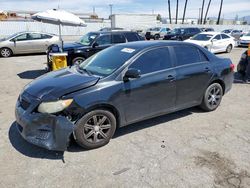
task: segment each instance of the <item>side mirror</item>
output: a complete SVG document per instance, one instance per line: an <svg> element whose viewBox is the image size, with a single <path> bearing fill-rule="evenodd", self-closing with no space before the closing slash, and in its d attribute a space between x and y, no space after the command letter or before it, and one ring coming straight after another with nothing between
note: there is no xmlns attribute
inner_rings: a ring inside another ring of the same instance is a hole
<svg viewBox="0 0 250 188"><path fill-rule="evenodd" d="M125 80L123 81L128 81L131 77L131 79L135 79L140 78L141 74L140 70L131 68L130 70L129 68L125 74L123 79Z"/></svg>
<svg viewBox="0 0 250 188"><path fill-rule="evenodd" d="M98 43L94 42L92 46L93 48L97 48L95 47L99 46Z"/></svg>

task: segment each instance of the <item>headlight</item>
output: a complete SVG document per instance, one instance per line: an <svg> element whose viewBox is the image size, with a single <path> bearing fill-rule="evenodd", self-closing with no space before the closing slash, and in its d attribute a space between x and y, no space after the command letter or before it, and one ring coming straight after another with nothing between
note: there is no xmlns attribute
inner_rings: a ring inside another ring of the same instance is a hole
<svg viewBox="0 0 250 188"><path fill-rule="evenodd" d="M53 102L45 102L41 103L38 107L38 112L43 113L47 113L51 114L52 113L56 113L62 111L68 107L73 101L73 99L70 99L66 100L61 100Z"/></svg>

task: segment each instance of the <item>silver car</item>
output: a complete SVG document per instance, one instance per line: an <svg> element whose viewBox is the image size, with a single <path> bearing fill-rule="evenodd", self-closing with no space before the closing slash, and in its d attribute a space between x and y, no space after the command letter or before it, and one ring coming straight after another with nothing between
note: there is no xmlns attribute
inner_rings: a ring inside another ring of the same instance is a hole
<svg viewBox="0 0 250 188"><path fill-rule="evenodd" d="M0 55L3 57L10 57L11 55L18 54L40 53L46 52L46 51L48 47L49 46L53 44L59 44L60 42L59 37L55 35L51 34L44 33L38 32L20 32L3 39L0 39Z"/></svg>

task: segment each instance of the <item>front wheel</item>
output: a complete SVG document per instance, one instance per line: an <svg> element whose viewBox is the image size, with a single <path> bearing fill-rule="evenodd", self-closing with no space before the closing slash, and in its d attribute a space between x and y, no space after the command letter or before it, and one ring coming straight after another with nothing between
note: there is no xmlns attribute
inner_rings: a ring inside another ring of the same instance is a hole
<svg viewBox="0 0 250 188"><path fill-rule="evenodd" d="M114 133L116 129L116 119L114 115L110 111L104 110L95 110L90 112L85 115L77 122L76 127L74 131L75 138L77 143L82 147L86 149L92 149L100 147L105 145L108 144Z"/></svg>
<svg viewBox="0 0 250 188"><path fill-rule="evenodd" d="M208 111L207 112L216 110L220 104L223 96L223 90L220 84L218 83L213 83L207 88L203 97L203 100L200 106L204 111Z"/></svg>
<svg viewBox="0 0 250 188"><path fill-rule="evenodd" d="M1 56L6 58L11 56L12 55L12 51L8 48L3 48L0 50Z"/></svg>
<svg viewBox="0 0 250 188"><path fill-rule="evenodd" d="M79 65L86 60L85 59L84 57L77 57L72 60L72 65Z"/></svg>

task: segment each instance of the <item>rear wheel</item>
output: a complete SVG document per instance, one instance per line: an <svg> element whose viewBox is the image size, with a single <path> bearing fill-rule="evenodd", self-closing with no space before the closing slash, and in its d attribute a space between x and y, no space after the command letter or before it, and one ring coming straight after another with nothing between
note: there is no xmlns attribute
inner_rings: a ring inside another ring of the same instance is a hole
<svg viewBox="0 0 250 188"><path fill-rule="evenodd" d="M231 44L227 46L226 51L228 53L230 53L232 50L232 45Z"/></svg>
<svg viewBox="0 0 250 188"><path fill-rule="evenodd" d="M12 55L12 51L8 48L3 48L0 50L1 56L6 58L11 56Z"/></svg>
<svg viewBox="0 0 250 188"><path fill-rule="evenodd" d="M72 65L78 65L85 61L85 58L83 57L77 57L72 60Z"/></svg>
<svg viewBox="0 0 250 188"><path fill-rule="evenodd" d="M86 149L92 149L100 147L105 145L109 142L113 135L116 129L116 119L114 115L110 112L106 110L95 110L88 113L81 118L77 123L74 133L76 141L80 146Z"/></svg>
<svg viewBox="0 0 250 188"><path fill-rule="evenodd" d="M203 110L208 111L213 111L217 109L221 102L223 95L223 91L222 86L218 83L213 83L207 88L203 97L203 100L200 106Z"/></svg>
<svg viewBox="0 0 250 188"><path fill-rule="evenodd" d="M159 40L160 39L160 35L158 34L157 33L154 37L154 40Z"/></svg>

